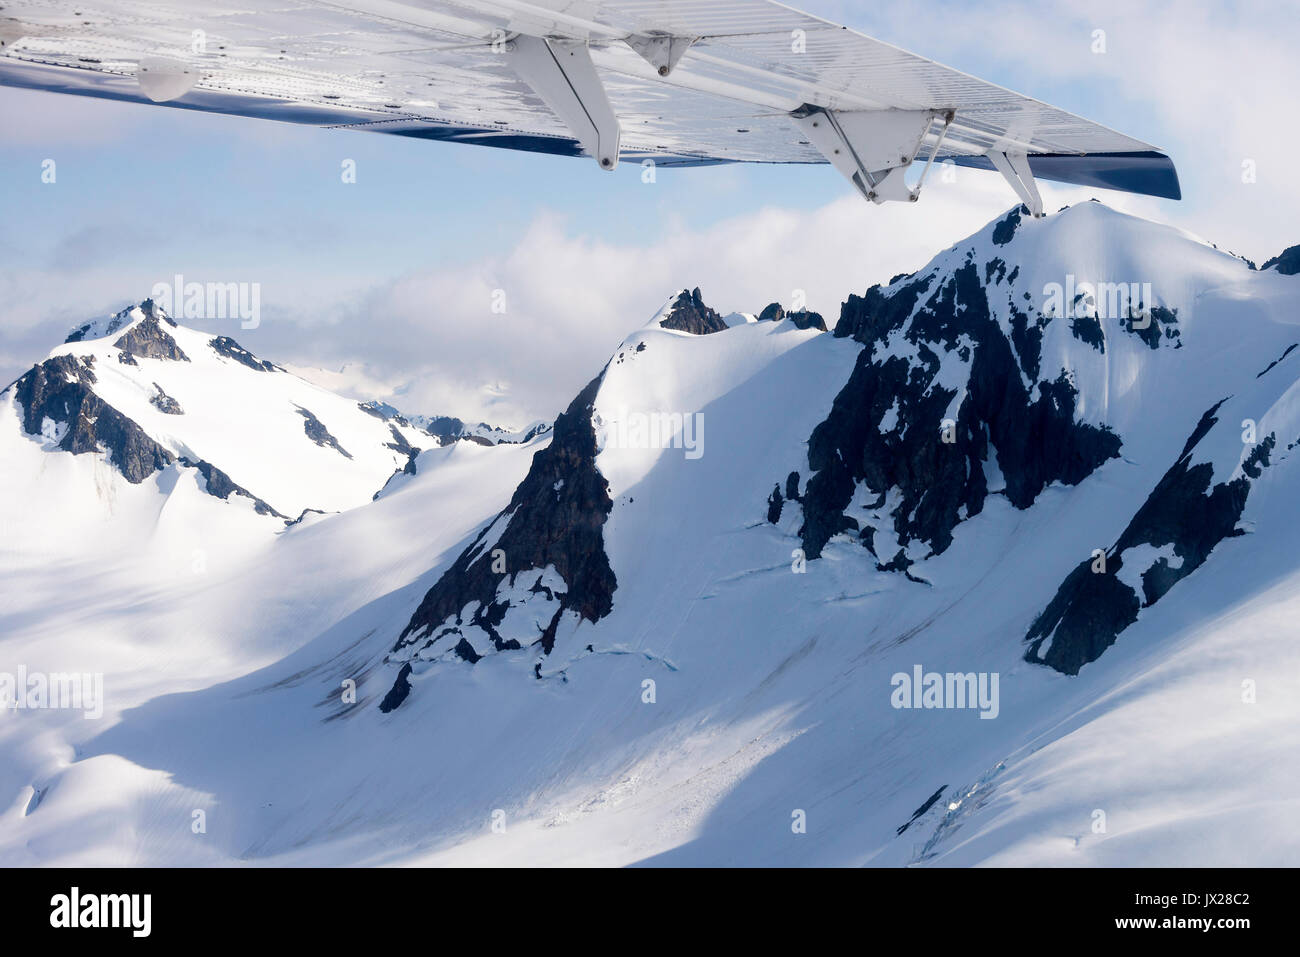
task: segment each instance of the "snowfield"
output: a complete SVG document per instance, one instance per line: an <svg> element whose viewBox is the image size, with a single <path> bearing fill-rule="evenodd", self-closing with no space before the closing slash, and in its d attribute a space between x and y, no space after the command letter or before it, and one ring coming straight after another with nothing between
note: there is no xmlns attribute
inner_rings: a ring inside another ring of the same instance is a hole
<svg viewBox="0 0 1300 957"><path fill-rule="evenodd" d="M646 326L638 319L566 426L506 445L437 441L277 368L257 368L212 349L208 333L160 324L189 360L119 356L120 327L55 349L94 369L94 392L178 459L132 483L105 453L66 451L54 417L44 435L25 432L17 386L0 394L0 671L103 673L104 717L58 708L0 712L0 864L16 865L592 865L1079 866L1300 864L1300 555L1294 547L1300 388L1300 278L1259 271L1191 236L1087 203L1035 222L1013 213L872 296L857 338L690 306L705 335L666 327L674 300ZM912 465L881 481L850 476L819 555L808 544L818 476L863 463L809 464L854 377L907 369L870 408L881 447L896 450L952 419L971 452L955 486L915 493ZM544 563L502 570L495 617L468 600L441 623L459 630L413 654L396 646L431 588L457 588L457 556L483 556L529 515L544 532L561 519L593 522L615 582L610 610L591 620L576 606L569 539L542 536ZM1118 452L1074 461L1018 507L1014 490L1054 462L1041 435L1017 452L978 416L989 395L979 352L1003 335L1027 402L1068 381L1074 408L1058 401L1034 420ZM1045 288L1073 281L1149 283L1159 309L1154 334L1075 302L1076 319L1047 313ZM971 707L896 708L891 678L922 671L998 676L996 718ZM700 456L673 442L612 442L630 415L692 421ZM1121 617L1094 621L1088 566L1104 553ZM964 498L949 527L925 523L926 495L967 494L978 462L987 495ZM183 459L211 463L251 496L216 497ZM609 508L576 513L573 488L594 464ZM511 500L542 464L564 470L531 500ZM559 622L549 654L533 643L555 613ZM1029 640L1049 607L1062 611L1049 635ZM392 687L406 683L398 706L379 709ZM1238 503L1221 538L1205 532ZM158 390L181 405L181 415L159 409ZM564 445L590 438L591 460ZM1077 645L1092 626L1108 641ZM893 327L871 322L900 309Z"/></svg>

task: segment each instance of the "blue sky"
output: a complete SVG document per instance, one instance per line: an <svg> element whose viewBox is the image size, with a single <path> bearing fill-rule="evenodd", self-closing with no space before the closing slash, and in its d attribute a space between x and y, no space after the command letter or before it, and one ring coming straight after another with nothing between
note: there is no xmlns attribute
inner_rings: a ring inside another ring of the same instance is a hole
<svg viewBox="0 0 1300 957"><path fill-rule="evenodd" d="M278 361L348 371L333 384L394 399L409 410L514 419L551 416L591 376L623 335L646 321L675 287L699 285L719 310L752 310L799 287L833 321L842 297L923 261L1014 203L994 174L966 173L960 190L932 190L904 217L864 205L829 167L738 166L661 172L647 187L632 163L605 174L589 162L10 90L0 90L0 178L4 215L0 220L0 377L7 381L39 358L75 323L147 296L151 283L178 272L194 278L261 282L264 327L236 334L252 349ZM1290 170L1298 133L1278 121L1294 112L1300 30L1293 5L1269 0L1238 4L1197 0L1158 4L1036 2L866 4L808 0L803 8L1165 147L1178 163L1186 200L1178 204L1103 195L1113 205L1180 226L1259 261L1300 240L1300 191ZM518 306L494 326L475 311L479 288L507 288ZM1243 185L1239 168L1247 157L1258 162L1259 182ZM57 184L42 184L39 169L47 157L57 161ZM1049 190L1048 207L1081 198L1076 190ZM340 183L343 159L357 162L357 184ZM1106 29L1106 54L1091 52L1094 29Z"/></svg>

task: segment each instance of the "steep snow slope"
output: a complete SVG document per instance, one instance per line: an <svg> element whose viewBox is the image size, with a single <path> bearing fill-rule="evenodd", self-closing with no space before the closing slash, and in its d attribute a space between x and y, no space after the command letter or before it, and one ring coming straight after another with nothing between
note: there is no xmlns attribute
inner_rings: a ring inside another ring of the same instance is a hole
<svg viewBox="0 0 1300 957"><path fill-rule="evenodd" d="M1259 273L1195 239L1086 203L1039 222L1012 212L914 275L850 298L832 336L802 316L731 323L693 291L628 337L551 432L528 446L481 449L464 443L427 453L375 503L327 519L308 519L214 586L201 607L212 636L203 646L228 657L196 674L140 648L157 647L173 622L161 608L190 594L156 587L156 600L141 608L97 591L77 632L35 612L13 619L5 657L101 663L117 698L101 723L29 711L1 731L0 859L8 863L1295 864L1298 705L1292 598L1300 571L1289 542L1295 496L1300 282L1275 270ZM981 708L900 708L894 680L922 670L996 676L998 694ZM1150 325L1085 296L1072 316L1043 291L1051 283L1150 282ZM116 659L89 637L111 616ZM429 455L480 456L424 469ZM193 834L192 811L205 810L208 830Z"/></svg>
<svg viewBox="0 0 1300 957"><path fill-rule="evenodd" d="M275 720L262 720L243 698L223 702L209 729L194 737L188 717L149 732L204 768L229 757L258 794L265 785L261 761L277 762L293 751L294 722L307 719L310 742L318 726L322 661L292 665L294 651L313 636L334 626L343 637L323 667L347 669L356 657L348 651L374 629L366 620L404 617L429 583L427 572L452 554L518 482L542 439L532 445L486 448L465 442L425 451L416 471L372 504L337 515L313 516L270 536L250 508L242 537L227 503L197 492L182 500L131 487L105 521L96 514L101 504L62 515L77 526L52 541L6 538L0 611L0 671L102 673L104 717L85 721L78 710L0 712L0 863L223 863L244 850L204 840L190 831L192 810L208 809L213 836L225 833L232 818L262 812L224 795L218 812L212 798L225 787L201 785L181 764L169 768L98 751L101 732L156 704L173 704L263 668L290 668L271 680L291 689L305 682L311 693L294 704L273 693ZM92 468L92 456L50 455L45 468ZM323 755L311 754L308 774L292 786L311 792Z"/></svg>

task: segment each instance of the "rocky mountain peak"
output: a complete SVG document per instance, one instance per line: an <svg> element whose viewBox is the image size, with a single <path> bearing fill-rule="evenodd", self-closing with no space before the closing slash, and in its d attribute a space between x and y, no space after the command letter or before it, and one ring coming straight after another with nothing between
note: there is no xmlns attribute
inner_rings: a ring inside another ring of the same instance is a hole
<svg viewBox="0 0 1300 957"><path fill-rule="evenodd" d="M1280 255L1265 262L1261 269L1266 270L1275 268L1279 274L1288 276L1300 274L1300 244L1284 250Z"/></svg>
<svg viewBox="0 0 1300 957"><path fill-rule="evenodd" d="M722 316L703 302L700 290L697 286L692 290L681 290L661 315L657 323L662 328L689 333L695 335L705 335L725 330L728 326Z"/></svg>
<svg viewBox="0 0 1300 957"><path fill-rule="evenodd" d="M805 309L787 312L779 302L773 302L764 308L757 317L757 321L780 321L788 318L800 330L815 329L822 331L828 331L824 318L818 313Z"/></svg>

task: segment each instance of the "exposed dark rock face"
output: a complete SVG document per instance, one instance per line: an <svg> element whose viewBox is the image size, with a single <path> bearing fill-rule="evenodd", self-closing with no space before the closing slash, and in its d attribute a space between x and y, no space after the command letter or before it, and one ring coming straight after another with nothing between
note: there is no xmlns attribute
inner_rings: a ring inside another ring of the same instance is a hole
<svg viewBox="0 0 1300 957"><path fill-rule="evenodd" d="M703 335L726 330L727 324L718 313L703 303L698 287L689 292L683 290L673 304L667 316L658 323L662 328L685 332L697 335Z"/></svg>
<svg viewBox="0 0 1300 957"><path fill-rule="evenodd" d="M836 338L850 337L864 345L882 340L889 331L902 325L910 315L921 296L925 294L934 280L934 276L925 276L908 283L887 297L883 294L882 287L878 285L872 286L862 298L851 293L841 309L841 314L833 333Z"/></svg>
<svg viewBox="0 0 1300 957"><path fill-rule="evenodd" d="M466 424L458 418L445 416L439 416L431 419L424 427L427 432L436 437L445 445L455 440L465 433Z"/></svg>
<svg viewBox="0 0 1300 957"><path fill-rule="evenodd" d="M1279 358L1274 360L1263 370L1257 374L1256 378L1260 378L1269 372L1292 353L1300 344L1300 343L1293 343L1285 349Z"/></svg>
<svg viewBox="0 0 1300 957"><path fill-rule="evenodd" d="M163 359L175 361L190 361L171 335L163 327L163 322L175 327L175 323L154 306L152 300L145 300L140 307L146 316L129 329L114 343L114 347L133 357Z"/></svg>
<svg viewBox="0 0 1300 957"><path fill-rule="evenodd" d="M412 670L409 663L403 663L395 682L380 703L380 710L384 713L390 712L400 705L409 695L411 688L409 677Z"/></svg>
<svg viewBox="0 0 1300 957"><path fill-rule="evenodd" d="M1005 245L1013 239L1021 223L1022 215L1029 216L1029 210L1023 205L1010 211L1003 220L998 223L994 230L992 237L993 244L1001 246Z"/></svg>
<svg viewBox="0 0 1300 957"><path fill-rule="evenodd" d="M933 806L943 794L947 787L947 784L939 788L919 807L914 811L910 819L905 823L896 829L896 834L901 835Z"/></svg>
<svg viewBox="0 0 1300 957"><path fill-rule="evenodd" d="M1205 412L1174 465L1166 472L1105 557L1104 571L1090 557L1079 564L1063 582L1052 601L1033 623L1025 639L1030 645L1025 660L1048 665L1066 674L1076 675L1083 665L1097 659L1138 616L1141 608L1155 604L1180 580L1195 571L1222 540L1235 535L1252 483L1268 465L1277 439L1271 434L1255 446L1243 463L1244 476L1211 486L1214 468L1210 463L1192 464L1192 452L1218 421L1216 414L1222 402ZM1124 568L1125 553L1141 544L1159 548L1171 547L1180 564L1174 565L1162 556L1141 572L1142 595L1115 574Z"/></svg>
<svg viewBox="0 0 1300 957"><path fill-rule="evenodd" d="M481 658L470 644L467 639L462 637L453 650L457 656L471 664L477 663Z"/></svg>
<svg viewBox="0 0 1300 957"><path fill-rule="evenodd" d="M780 304L774 302L765 307L757 317L758 321L780 321L788 318L798 329L806 329L813 328L828 332L824 319L820 314L805 309L787 313Z"/></svg>
<svg viewBox="0 0 1300 957"><path fill-rule="evenodd" d="M410 445L396 427L390 423L390 431L394 439L387 447L408 457L404 466L396 470L385 483L383 487L372 496L372 500L378 500L398 476L417 474L417 459L422 449ZM363 404L362 408L367 409Z"/></svg>
<svg viewBox="0 0 1300 957"><path fill-rule="evenodd" d="M518 641L501 636L499 629L511 608L511 601L498 598L498 588L509 584L545 599L556 610L531 642L550 654L562 615L568 610L593 623L609 614L617 583L604 548L603 526L613 506L607 483L594 464L597 452L591 409L604 374L592 381L556 420L550 445L535 454L529 473L516 490L510 503L458 558L427 593L392 649L394 657L413 656L445 639L465 661L477 661L477 653L463 631L474 626L487 636L498 651L521 647ZM390 710L406 697L400 690L402 675L380 710ZM547 587L543 573L552 568L564 582L564 592ZM488 542L489 533L501 529L494 541Z"/></svg>
<svg viewBox="0 0 1300 957"><path fill-rule="evenodd" d="M154 383L155 393L150 399L150 403L162 413L172 415L183 415L184 411L179 402L165 393L159 384Z"/></svg>
<svg viewBox="0 0 1300 957"><path fill-rule="evenodd" d="M1140 338L1153 350L1159 348L1163 340L1173 342L1176 348L1181 334L1177 327L1177 311L1154 305L1146 318L1129 318L1124 325L1127 330Z"/></svg>
<svg viewBox="0 0 1300 957"><path fill-rule="evenodd" d="M224 336L219 336L212 339L209 343L209 347L220 356L236 361L256 371L272 372L280 368L269 361L257 359L253 354L242 347L232 338Z"/></svg>
<svg viewBox="0 0 1300 957"><path fill-rule="evenodd" d="M822 331L828 331L823 317L818 313L806 310L788 313L785 318L789 319L800 330L815 329Z"/></svg>
<svg viewBox="0 0 1300 957"><path fill-rule="evenodd" d="M228 475L207 461L195 462L182 457L179 461L182 465L197 469L205 480L207 493L223 500L228 500L232 494L247 498L252 502L256 513L277 517L288 521L287 516L280 513L268 504L231 480Z"/></svg>
<svg viewBox="0 0 1300 957"><path fill-rule="evenodd" d="M1071 321L1071 331L1075 338L1094 348L1101 353L1105 353L1105 336L1099 319L1093 315L1074 316Z"/></svg>
<svg viewBox="0 0 1300 957"><path fill-rule="evenodd" d="M109 454L112 464L134 485L175 461L172 454L152 440L137 424L100 399L91 388L96 380L92 370L72 356L59 355L38 365L17 381L15 395L23 410L23 428L29 434L40 435L47 419L66 428L57 447L74 454L104 452Z"/></svg>
<svg viewBox="0 0 1300 957"><path fill-rule="evenodd" d="M784 500L779 485L774 485L773 490L768 499L767 521L773 525L779 522L783 510Z"/></svg>
<svg viewBox="0 0 1300 957"><path fill-rule="evenodd" d="M1300 244L1288 248L1278 256L1267 261L1261 268L1265 270L1276 267L1279 274L1290 276L1300 274Z"/></svg>
<svg viewBox="0 0 1300 957"><path fill-rule="evenodd" d="M390 424L390 433L393 438L393 442L387 443L387 447L399 453L410 457L419 451L410 444L396 427ZM409 470L413 473L413 469Z"/></svg>
<svg viewBox="0 0 1300 957"><path fill-rule="evenodd" d="M846 301L835 333L865 343L849 381L836 397L829 417L814 430L809 442L810 475L804 495L803 547L808 558L817 558L832 535L856 530L863 545L874 549L875 533L846 512L860 483L875 497L870 509L882 509L890 492L898 496L888 515L900 547L916 540L926 543L929 554L940 554L950 545L955 524L981 512L988 489L986 466L994 454L1006 483L1005 495L1018 508L1027 508L1050 482L1076 484L1119 451L1120 438L1108 429L1075 422L1076 389L1063 371L1053 380L1037 382L1035 394L1025 387L1020 370L1025 363L1037 370L1039 338L1022 334L1022 355L991 315L987 290L974 263L968 261L934 287L936 276L916 277L887 295L877 286ZM944 356L969 365L966 393L953 422L943 419L958 393L937 381ZM912 361L898 355L876 358L892 332L916 350ZM878 567L905 572L912 562L901 549ZM895 424L882 429L887 413Z"/></svg>
<svg viewBox="0 0 1300 957"><path fill-rule="evenodd" d="M346 458L351 459L352 457L337 441L315 415L305 408L298 407L297 411L304 417L304 433L316 444L323 447L332 448Z"/></svg>

